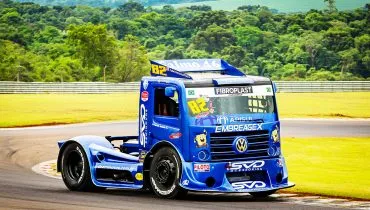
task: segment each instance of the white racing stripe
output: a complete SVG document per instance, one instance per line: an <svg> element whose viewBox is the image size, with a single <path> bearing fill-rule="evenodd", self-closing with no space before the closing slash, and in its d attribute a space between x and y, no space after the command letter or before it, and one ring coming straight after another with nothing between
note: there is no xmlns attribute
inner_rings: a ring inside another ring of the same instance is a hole
<svg viewBox="0 0 370 210"><path fill-rule="evenodd" d="M275 199L280 202L304 205L311 206L332 207L354 209L365 209L370 210L370 201L353 201L346 199L325 197L323 196L299 196L298 194L282 193L278 193L270 196L270 197ZM37 173L45 176L57 179L61 179L60 173L56 173L56 160L49 160L51 161L46 161L38 164L33 167L32 166L32 170ZM220 193L212 193L212 195L219 196L250 196L248 193L234 193L230 194ZM196 192L194 193L199 194L206 194L208 193Z"/></svg>

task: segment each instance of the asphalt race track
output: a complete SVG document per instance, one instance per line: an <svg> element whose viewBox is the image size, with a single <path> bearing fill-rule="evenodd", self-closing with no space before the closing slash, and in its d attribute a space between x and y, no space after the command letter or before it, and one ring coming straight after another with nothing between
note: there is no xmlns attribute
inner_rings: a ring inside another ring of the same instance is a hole
<svg viewBox="0 0 370 210"><path fill-rule="evenodd" d="M137 122L109 122L107 123L93 123L44 127L5 129L0 129L0 209L129 209L230 209L327 209L329 206L313 206L296 202L288 202L283 198L275 197L259 200L254 199L245 194L205 194L191 193L182 200L167 200L159 199L148 192L120 190L108 190L102 193L94 193L72 192L68 191L61 180L51 178L34 173L30 168L41 162L56 159L58 151L56 141L63 139L67 139L74 136L86 134L99 135L136 135L137 129ZM329 136L370 136L370 120L282 120L282 136L288 137Z"/></svg>

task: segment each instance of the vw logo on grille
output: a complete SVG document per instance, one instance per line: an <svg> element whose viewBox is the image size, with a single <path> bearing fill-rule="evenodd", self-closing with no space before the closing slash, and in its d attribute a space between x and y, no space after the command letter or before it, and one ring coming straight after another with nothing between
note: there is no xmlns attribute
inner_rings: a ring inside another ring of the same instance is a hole
<svg viewBox="0 0 370 210"><path fill-rule="evenodd" d="M246 138L247 137L236 137L234 141L234 148L237 153L245 153L247 150L248 146L248 142Z"/></svg>

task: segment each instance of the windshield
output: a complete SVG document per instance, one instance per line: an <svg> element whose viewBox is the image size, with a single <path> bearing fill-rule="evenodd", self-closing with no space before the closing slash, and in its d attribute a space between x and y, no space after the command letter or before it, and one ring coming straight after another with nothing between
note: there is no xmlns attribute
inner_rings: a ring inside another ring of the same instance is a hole
<svg viewBox="0 0 370 210"><path fill-rule="evenodd" d="M233 116L235 119L235 123L239 122L256 121L271 121L275 119L274 116L275 111L273 90L271 85L261 85L257 86L242 86L222 87L186 88L188 112L193 121L198 122L202 118L217 118L220 116Z"/></svg>

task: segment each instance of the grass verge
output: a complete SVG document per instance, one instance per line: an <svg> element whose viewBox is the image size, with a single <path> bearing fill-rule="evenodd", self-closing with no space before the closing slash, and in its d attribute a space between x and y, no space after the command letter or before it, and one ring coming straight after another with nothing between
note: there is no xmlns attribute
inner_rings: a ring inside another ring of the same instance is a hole
<svg viewBox="0 0 370 210"><path fill-rule="evenodd" d="M370 92L339 92L337 93L277 93L278 108L280 116L285 118L290 117L294 118L297 117L338 118L338 117L351 118L370 118Z"/></svg>
<svg viewBox="0 0 370 210"><path fill-rule="evenodd" d="M138 115L138 101L139 97L138 93L126 93L124 94L4 94L0 95L0 127L16 127L42 125L65 124L84 122L136 119ZM279 93L277 97L279 109L279 113L281 117L298 117L302 118L309 117L321 117L325 118L336 117L342 117L355 118L359 117L370 118L370 92L364 92L362 93Z"/></svg>
<svg viewBox="0 0 370 210"><path fill-rule="evenodd" d="M0 123L0 127L15 127L41 125L66 124L85 122L134 119L137 117L138 107L138 93L127 93L125 94L16 94L0 95L0 114L1 118Z"/></svg>
<svg viewBox="0 0 370 210"><path fill-rule="evenodd" d="M369 162L370 158L370 137L358 138L346 138L287 138L283 139L283 152L285 156L288 168L289 180L297 184L296 186L284 191L293 192L308 193L332 196L348 197L366 199L370 199L370 166Z"/></svg>

